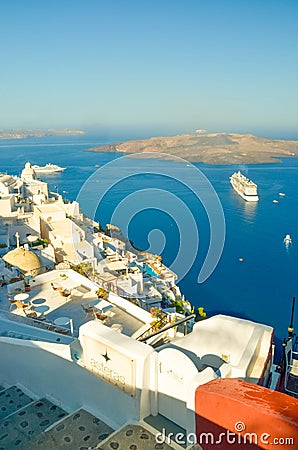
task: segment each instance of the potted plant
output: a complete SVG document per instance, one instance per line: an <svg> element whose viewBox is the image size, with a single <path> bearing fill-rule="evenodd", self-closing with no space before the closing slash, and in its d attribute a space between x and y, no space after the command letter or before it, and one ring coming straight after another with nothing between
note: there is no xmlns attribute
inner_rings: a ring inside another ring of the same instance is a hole
<svg viewBox="0 0 298 450"><path fill-rule="evenodd" d="M195 322L203 320L207 318L207 314L204 309L203 307L198 307L197 309L195 321L197 321Z"/></svg>
<svg viewBox="0 0 298 450"><path fill-rule="evenodd" d="M150 310L150 312L151 316L155 319L149 324L153 327L154 331L157 331L164 327L164 326L166 322L166 314L162 312L162 308L158 307L152 307Z"/></svg>
<svg viewBox="0 0 298 450"><path fill-rule="evenodd" d="M30 285L29 280L24 280L24 286L25 292L30 292L31 290L31 289Z"/></svg>
<svg viewBox="0 0 298 450"><path fill-rule="evenodd" d="M97 297L103 299L107 297L108 295L108 291L103 288L99 288L96 292Z"/></svg>

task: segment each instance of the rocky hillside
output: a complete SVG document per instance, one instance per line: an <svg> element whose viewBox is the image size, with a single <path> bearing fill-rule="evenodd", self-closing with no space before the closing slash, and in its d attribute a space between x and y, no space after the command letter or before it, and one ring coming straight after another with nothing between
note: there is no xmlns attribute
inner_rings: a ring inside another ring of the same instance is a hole
<svg viewBox="0 0 298 450"><path fill-rule="evenodd" d="M145 140L134 140L98 146L88 149L88 151L97 152L116 152L137 154L146 152L163 153L180 157L191 162L203 162L209 164L227 164L250 163L258 163L277 162L279 157L289 157L298 156L298 141L275 140L256 136L249 134L206 133L198 132L200 133L178 135L174 136L153 137Z"/></svg>

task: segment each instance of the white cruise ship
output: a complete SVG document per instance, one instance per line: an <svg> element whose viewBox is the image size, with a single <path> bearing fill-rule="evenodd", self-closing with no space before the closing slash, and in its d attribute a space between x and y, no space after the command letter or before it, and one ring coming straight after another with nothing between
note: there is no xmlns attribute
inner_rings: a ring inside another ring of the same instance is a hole
<svg viewBox="0 0 298 450"><path fill-rule="evenodd" d="M257 190L257 185L251 180L246 177L239 171L233 174L230 178L230 182L235 191L244 199L247 201L255 202L259 200L259 198Z"/></svg>
<svg viewBox="0 0 298 450"><path fill-rule="evenodd" d="M57 165L50 163L48 163L44 166L33 165L32 167L36 174L46 174L51 173L62 172L67 169L65 168L63 168Z"/></svg>

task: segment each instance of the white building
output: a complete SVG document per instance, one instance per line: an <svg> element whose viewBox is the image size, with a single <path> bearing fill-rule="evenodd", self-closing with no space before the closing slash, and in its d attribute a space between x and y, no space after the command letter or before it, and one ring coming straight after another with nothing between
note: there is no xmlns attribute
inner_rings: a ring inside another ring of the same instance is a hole
<svg viewBox="0 0 298 450"><path fill-rule="evenodd" d="M31 162L27 162L21 174L21 179L23 182L23 197L28 198L35 204L41 204L47 201L49 196L47 183L37 179L35 172L30 163Z"/></svg>

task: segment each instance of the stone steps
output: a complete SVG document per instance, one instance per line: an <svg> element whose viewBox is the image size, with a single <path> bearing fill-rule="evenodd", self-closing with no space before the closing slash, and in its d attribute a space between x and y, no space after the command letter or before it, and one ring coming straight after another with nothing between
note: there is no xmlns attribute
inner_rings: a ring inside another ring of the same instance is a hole
<svg viewBox="0 0 298 450"><path fill-rule="evenodd" d="M153 450L155 449L170 450L174 448L166 442L158 443L155 438L156 433L155 435L145 427L137 424L133 424L131 425L127 425L116 431L113 435L109 437L103 442L96 447L97 450L110 450L114 449L121 450Z"/></svg>
<svg viewBox="0 0 298 450"><path fill-rule="evenodd" d="M51 450L61 449L78 450L86 450L91 447L95 447L106 439L114 430L96 417L82 409L80 409L53 426L37 438L30 442L30 450L38 450L42 449Z"/></svg>
<svg viewBox="0 0 298 450"><path fill-rule="evenodd" d="M35 401L16 386L12 386L8 388L0 390L0 450L11 450L15 448L19 450L32 450L39 449L54 450L58 449L81 450L95 447L105 440L114 430L96 417L82 409L68 415L64 410L45 398L40 399Z"/></svg>
<svg viewBox="0 0 298 450"><path fill-rule="evenodd" d="M39 435L50 426L67 415L65 411L48 400L44 398L30 403L4 418L0 419L0 450L10 450L14 448L21 450L26 450L31 447L31 442L35 437Z"/></svg>
<svg viewBox="0 0 298 450"><path fill-rule="evenodd" d="M0 420L14 413L19 409L22 408L31 402L32 402L32 398L28 396L20 389L16 386L12 386L6 389L2 389L0 392Z"/></svg>
<svg viewBox="0 0 298 450"><path fill-rule="evenodd" d="M55 450L59 449L78 450L86 450L90 449L107 450L115 449L122 450L146 450L161 449L168 450L174 448L168 443L158 444L154 438L159 428L155 429L155 434L147 429L146 425L133 424L124 426L115 431L104 422L83 409L68 414L60 407L45 398L34 401L15 385L6 389L0 389L0 411L2 415L0 422L0 450Z"/></svg>

